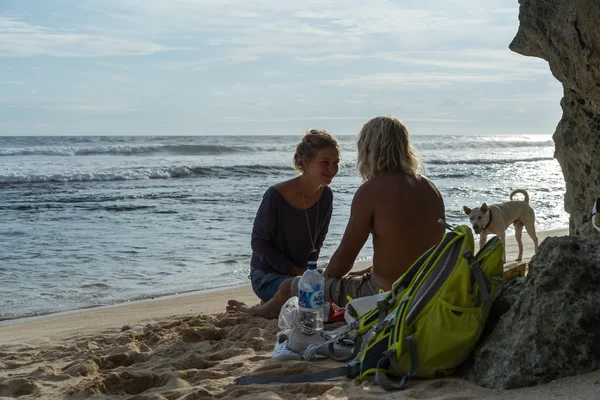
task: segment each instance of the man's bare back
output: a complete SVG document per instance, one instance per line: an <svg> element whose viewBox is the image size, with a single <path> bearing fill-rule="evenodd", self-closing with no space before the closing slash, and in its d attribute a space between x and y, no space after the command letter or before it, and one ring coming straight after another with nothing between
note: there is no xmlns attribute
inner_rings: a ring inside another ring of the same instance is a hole
<svg viewBox="0 0 600 400"><path fill-rule="evenodd" d="M390 290L393 284L413 263L416 259L434 245L441 240L445 229L436 221L445 216L443 199L435 186L427 179L423 177L418 180L412 176L401 173L385 173L372 179L365 183L365 189L369 191L373 199L373 223L372 232L374 252L373 271L374 279L383 290Z"/></svg>
<svg viewBox="0 0 600 400"><path fill-rule="evenodd" d="M364 182L357 191L353 200L350 218L340 245L333 255L325 272L326 277L339 278L345 275L352 269L357 255L371 234L373 238L374 254L373 278L379 287L385 290L390 290L394 282L412 265L414 261L442 238L444 229L437 221L445 216L443 200L433 183L426 178L399 172L385 172Z"/></svg>

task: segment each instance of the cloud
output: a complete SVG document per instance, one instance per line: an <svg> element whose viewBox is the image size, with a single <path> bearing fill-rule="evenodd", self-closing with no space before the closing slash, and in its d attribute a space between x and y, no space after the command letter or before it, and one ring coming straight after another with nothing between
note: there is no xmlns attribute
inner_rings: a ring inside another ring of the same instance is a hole
<svg viewBox="0 0 600 400"><path fill-rule="evenodd" d="M271 118L230 117L224 117L223 120L230 122L268 123L287 123L301 121L366 121L373 117L359 116L309 116L307 117L293 117ZM402 118L403 121L418 122L450 123L467 123L471 120L452 118L446 118L434 116L411 116L409 115Z"/></svg>
<svg viewBox="0 0 600 400"><path fill-rule="evenodd" d="M318 2L300 2L288 0L274 1L261 0L250 2L243 0L174 0L167 2L160 0L131 0L113 1L103 0L83 5L109 17L122 31L136 31L149 37L167 39L184 38L211 49L212 56L195 60L184 60L165 65L166 69L197 71L216 66L253 62L268 57L289 58L308 63L324 59L332 61L357 61L366 53L384 52L392 50L416 50L424 48L452 48L459 41L479 43L480 36L504 43L516 32L516 13L513 21L506 18L513 3L509 0L497 0L491 6L478 1L459 1L451 3L425 1L415 6L383 0L372 0L367 7L362 0L346 0L342 8L336 0L322 0Z"/></svg>
<svg viewBox="0 0 600 400"><path fill-rule="evenodd" d="M296 57L296 61L297 60L303 63L310 64L315 64L333 62L338 62L345 63L345 62L358 60L360 59L371 58L369 55L355 54L333 53L314 57Z"/></svg>
<svg viewBox="0 0 600 400"><path fill-rule="evenodd" d="M222 119L226 121L237 122L267 123L280 123L300 121L323 120L327 121L340 120L367 120L367 117L335 116L321 116L317 117L313 116L307 117L293 117L271 118L261 118L239 117L225 117Z"/></svg>
<svg viewBox="0 0 600 400"><path fill-rule="evenodd" d="M105 104L79 104L61 103L59 102L55 104L45 103L41 101L25 102L19 102L13 99L8 98L0 98L0 103L4 103L7 107L14 108L33 108L70 111L100 113L126 113L143 111L144 109L127 105L113 104L115 105ZM46 99L47 102L50 99Z"/></svg>
<svg viewBox="0 0 600 400"><path fill-rule="evenodd" d="M520 74L548 74L548 64L542 60L522 57L507 50L461 49L462 50L402 51L394 51L360 54L349 54L337 53L313 57L297 57L296 60L304 63L313 65L334 63L341 64L356 60L375 60L393 63L397 66L415 65L445 70L450 69L471 71L478 70L491 70L514 71Z"/></svg>
<svg viewBox="0 0 600 400"><path fill-rule="evenodd" d="M371 90L394 90L402 88L428 88L435 89L455 84L480 83L495 83L528 79L523 75L519 76L512 73L474 74L462 74L427 72L416 72L412 73L382 73L355 75L347 78L323 80L317 82L326 86L341 87L350 87Z"/></svg>
<svg viewBox="0 0 600 400"><path fill-rule="evenodd" d="M498 14L512 16L517 15L519 10L518 7L508 7L504 8L496 8L491 11L495 14Z"/></svg>
<svg viewBox="0 0 600 400"><path fill-rule="evenodd" d="M102 105L80 104L74 105L50 105L44 106L47 108L68 110L71 111L97 112L106 113L123 113L143 111L141 110L143 109L134 107L122 105Z"/></svg>
<svg viewBox="0 0 600 400"><path fill-rule="evenodd" d="M519 107L535 105L539 105L543 103L548 103L559 104L563 95L562 91L556 91L552 90L547 92L525 93L516 94L503 97L492 95L487 96L478 100L474 108L478 108L480 109L498 107L504 105L514 105Z"/></svg>
<svg viewBox="0 0 600 400"><path fill-rule="evenodd" d="M22 81L0 81L0 84L11 85L22 85L25 83Z"/></svg>
<svg viewBox="0 0 600 400"><path fill-rule="evenodd" d="M413 117L407 116L409 117L403 117L402 119L403 121L414 122L422 122L443 123L468 123L472 122L471 120L463 119L442 118L428 117Z"/></svg>
<svg viewBox="0 0 600 400"><path fill-rule="evenodd" d="M64 33L51 28L33 25L13 17L0 16L0 56L9 57L27 57L43 55L58 57L98 57L147 55L172 50L168 47L148 41L79 33Z"/></svg>
<svg viewBox="0 0 600 400"><path fill-rule="evenodd" d="M196 126L198 120L217 131L224 122L230 133L262 131L262 124L276 134L285 123L302 125L306 122L330 121L331 125L353 125L381 112L398 112L408 121L436 124L447 123L461 131L467 118L481 119L467 113L477 107L485 107L500 115L530 101L547 106L551 100L536 102L535 91L554 93L560 88L544 88L544 77L552 79L545 61L514 55L506 48L518 28L516 0L457 0L453 2L422 0L415 2L373 0L367 5L361 0L327 0L301 2L290 0L87 0L83 2L67 1L71 7L55 7L64 14L59 17L28 6L8 6L25 14L18 16L0 13L0 58L7 73L0 78L4 84L25 85L5 88L3 97L14 97L0 103L1 107L28 107L19 118L41 120L50 114L68 128L71 118L99 117L106 126L117 126L124 118L104 118L105 114L143 111L137 105L169 121L182 121L179 127ZM29 87L37 87L38 94L13 94ZM458 99L464 103L448 106L441 104L443 99ZM52 59L48 57L96 57L88 60ZM519 91L533 94L528 98L510 97ZM201 111L188 112L192 104L203 104ZM454 109L453 114L437 115L434 111ZM43 74L35 73L37 66L45 67ZM10 58L40 56L29 60ZM151 119L142 119L141 124L151 124Z"/></svg>
<svg viewBox="0 0 600 400"><path fill-rule="evenodd" d="M267 70L269 71L265 71L262 73L263 77L268 78L274 78L287 76L291 75L289 73L277 70Z"/></svg>

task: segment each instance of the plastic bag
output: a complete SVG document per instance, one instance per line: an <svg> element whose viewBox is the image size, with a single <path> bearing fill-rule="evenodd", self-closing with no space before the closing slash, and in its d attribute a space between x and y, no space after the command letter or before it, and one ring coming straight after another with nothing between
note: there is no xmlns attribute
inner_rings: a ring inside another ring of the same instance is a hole
<svg viewBox="0 0 600 400"><path fill-rule="evenodd" d="M293 295L282 307L279 316L278 323L278 327L282 330L288 329L292 329L296 326L297 322L298 308L298 297Z"/></svg>

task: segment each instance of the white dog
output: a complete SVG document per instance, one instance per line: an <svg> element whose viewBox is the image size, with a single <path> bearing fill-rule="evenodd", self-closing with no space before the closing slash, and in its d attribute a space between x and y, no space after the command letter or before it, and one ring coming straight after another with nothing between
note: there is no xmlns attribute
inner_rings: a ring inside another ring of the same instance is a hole
<svg viewBox="0 0 600 400"><path fill-rule="evenodd" d="M518 244L519 252L516 261L521 261L523 252L522 235L523 226L534 242L534 249L537 250L538 244L538 240L535 230L535 215L534 211L529 204L529 194L524 190L518 189L511 192L510 197L510 201L498 204L493 204L488 206L485 202L482 206L471 209L466 206L462 207L464 211L470 218L471 223L476 234L480 234L480 249L486 242L488 233L496 234L499 237L504 248L504 255L503 260L506 261L506 251L505 230L514 223L516 240ZM512 197L519 192L524 195L524 201L513 201Z"/></svg>

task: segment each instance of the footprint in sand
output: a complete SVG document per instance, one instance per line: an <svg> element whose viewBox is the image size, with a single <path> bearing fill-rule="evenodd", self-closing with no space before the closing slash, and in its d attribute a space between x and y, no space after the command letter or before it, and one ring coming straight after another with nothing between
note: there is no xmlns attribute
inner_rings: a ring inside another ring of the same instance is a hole
<svg viewBox="0 0 600 400"><path fill-rule="evenodd" d="M134 364L146 361L152 357L152 354L148 353L142 353L132 350L122 353L112 354L101 358L101 363L100 365L102 369L113 369L119 367L123 367L130 366Z"/></svg>
<svg viewBox="0 0 600 400"><path fill-rule="evenodd" d="M227 348L227 349L220 350L207 356L208 361L209 360L220 361L225 360L237 356L241 353L236 349Z"/></svg>
<svg viewBox="0 0 600 400"><path fill-rule="evenodd" d="M99 392L110 396L119 395L134 395L142 393L150 389L166 386L173 377L167 374L158 374L148 371L123 371L121 372L112 372L103 376L99 379L93 379L82 383L81 387L77 388L78 392L90 393Z"/></svg>
<svg viewBox="0 0 600 400"><path fill-rule="evenodd" d="M267 355L263 356L256 356L248 358L248 361L253 362L259 362L272 359L271 358L271 355Z"/></svg>
<svg viewBox="0 0 600 400"><path fill-rule="evenodd" d="M259 398L302 398L320 398L326 394L331 390L334 398L348 398L345 396L341 397L338 392L340 392L339 384L333 383L322 383L283 384L277 385L271 385L269 389L276 393L281 397L270 396L266 391L264 386L258 385L254 387L250 386L243 387L237 386L231 386L229 390L219 396L231 399L236 399L248 395L250 399Z"/></svg>
<svg viewBox="0 0 600 400"><path fill-rule="evenodd" d="M72 377L69 375L63 374L57 369L49 365L41 366L32 372L27 375L33 377L39 380L44 381L61 381L66 380Z"/></svg>
<svg viewBox="0 0 600 400"><path fill-rule="evenodd" d="M63 371L67 374L73 377L84 376L92 376L98 373L99 369L98 363L93 360L86 360L82 362L75 362L63 367Z"/></svg>
<svg viewBox="0 0 600 400"><path fill-rule="evenodd" d="M36 382L35 378L26 379L22 378L18 378L14 379L10 379L6 381L0 383L0 397L17 397L29 395L35 395L39 391L40 385Z"/></svg>
<svg viewBox="0 0 600 400"><path fill-rule="evenodd" d="M194 327L187 329L183 330L180 335L182 341L188 343L195 343L210 340L214 341L223 339L223 332L219 329L213 326L206 326L204 327Z"/></svg>
<svg viewBox="0 0 600 400"><path fill-rule="evenodd" d="M196 354L193 354L182 360L174 362L173 365L176 368L182 370L197 369L202 370L214 367L218 364L218 361L210 361L205 358L200 356Z"/></svg>

